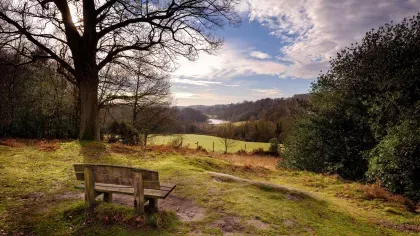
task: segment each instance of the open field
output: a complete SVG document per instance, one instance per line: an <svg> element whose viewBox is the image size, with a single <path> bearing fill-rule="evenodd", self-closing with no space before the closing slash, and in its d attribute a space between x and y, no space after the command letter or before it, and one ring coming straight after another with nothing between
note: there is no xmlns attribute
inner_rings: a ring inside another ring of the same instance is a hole
<svg viewBox="0 0 420 236"><path fill-rule="evenodd" d="M197 143L208 151L212 151L213 147L213 141L215 146L215 152L224 152L224 147L219 138L214 136L205 135L187 134L183 134L184 140L183 146L187 146L190 148L196 148L196 143ZM267 151L269 147L269 143L251 142L238 141L235 147L228 150L229 153L233 153L243 149L245 150L245 144L246 146L246 152L250 152L255 149L262 148ZM151 139L150 143L158 145L165 145L171 142L177 135L167 135L165 136L156 136Z"/></svg>
<svg viewBox="0 0 420 236"><path fill-rule="evenodd" d="M252 164L248 161L241 161L241 156L208 154L185 149L181 153L168 149L166 153L161 150L152 150L141 156L139 148L115 144L110 145L96 142L80 142L76 141L61 143L8 141L0 147L0 234L69 235L218 235L226 234L235 235L418 235L420 231L420 213L408 212L401 197L390 195L378 187L343 181L336 177L274 168L276 164L273 158L260 166L257 160ZM76 183L72 163L105 163L141 167L158 170L163 182L177 183L177 188L167 199L160 201L161 213L145 217L138 217L130 206L133 199L114 196L114 201L123 205L101 203L94 211L86 210L83 201L83 194L73 188ZM259 181L282 186L282 188L264 187L215 177L208 171L229 174L253 181ZM289 190L284 187L292 187L298 191Z"/></svg>

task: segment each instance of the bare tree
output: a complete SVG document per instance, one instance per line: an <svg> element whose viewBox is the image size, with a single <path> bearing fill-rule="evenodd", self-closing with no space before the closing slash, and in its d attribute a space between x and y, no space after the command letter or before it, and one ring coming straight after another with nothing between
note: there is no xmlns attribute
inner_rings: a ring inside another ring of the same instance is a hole
<svg viewBox="0 0 420 236"><path fill-rule="evenodd" d="M233 5L237 0L106 0L24 0L20 1L8 0L1 0L0 5L0 49L17 51L24 60L22 64L29 63L40 58L56 60L59 71L72 83L78 86L81 103L80 110L80 124L79 139L99 139L99 119L98 96L99 75L110 63L129 68L132 61L147 55L149 63L158 66L166 58L173 62L171 68L175 68L176 56L180 55L192 60L197 58L199 51L211 52L218 48L222 42L219 38L213 37L208 31L222 27L227 23L238 24L240 20L238 16L234 11Z"/></svg>
<svg viewBox="0 0 420 236"><path fill-rule="evenodd" d="M223 144L225 151L225 153L227 153L229 149L236 146L238 142L238 141L234 139L235 135L235 126L231 123L223 123L225 124L220 124L218 127L218 131L219 141Z"/></svg>
<svg viewBox="0 0 420 236"><path fill-rule="evenodd" d="M131 85L128 90L128 94L122 97L132 108L132 121L133 125L142 136L144 148L146 147L148 138L149 135L157 132L164 127L175 122L175 118L171 108L170 107L172 100L171 100L169 76L156 68L145 63L138 63L133 72L133 77Z"/></svg>
<svg viewBox="0 0 420 236"><path fill-rule="evenodd" d="M169 104L159 104L155 105L142 108L142 112L136 117L135 127L140 133L142 135L144 148L146 147L149 136L158 132L162 129L169 125L173 124L175 122L175 118L174 109L170 109Z"/></svg>

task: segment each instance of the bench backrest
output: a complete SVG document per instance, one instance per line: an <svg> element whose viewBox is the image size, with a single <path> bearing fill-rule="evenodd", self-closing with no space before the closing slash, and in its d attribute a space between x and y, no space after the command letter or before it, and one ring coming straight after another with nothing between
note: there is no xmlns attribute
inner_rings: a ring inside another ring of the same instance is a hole
<svg viewBox="0 0 420 236"><path fill-rule="evenodd" d="M130 186L134 186L134 173L138 172L142 173L144 188L151 189L160 189L159 177L157 171L150 170L138 168L119 166L100 164L74 164L74 168L76 173L77 180L84 181L84 171L85 167L91 169L93 173L95 183L100 183L120 185Z"/></svg>

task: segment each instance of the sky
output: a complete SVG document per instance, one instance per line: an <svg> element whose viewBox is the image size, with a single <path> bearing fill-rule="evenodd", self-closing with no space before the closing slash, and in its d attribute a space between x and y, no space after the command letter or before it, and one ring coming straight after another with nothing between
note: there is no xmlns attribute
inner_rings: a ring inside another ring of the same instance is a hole
<svg viewBox="0 0 420 236"><path fill-rule="evenodd" d="M286 97L309 92L311 83L315 81L321 71L328 71L330 59L335 57L338 51L351 44L361 40L367 31L381 26L392 21L397 22L417 14L420 10L420 0L241 0L235 9L242 18L242 23L239 28L228 27L213 33L224 38L224 44L221 49L211 55L202 53L197 61L192 62L181 58L179 62L180 66L177 71L171 74L172 93L178 106L226 104L241 102L245 100L250 101L268 97L273 98Z"/></svg>

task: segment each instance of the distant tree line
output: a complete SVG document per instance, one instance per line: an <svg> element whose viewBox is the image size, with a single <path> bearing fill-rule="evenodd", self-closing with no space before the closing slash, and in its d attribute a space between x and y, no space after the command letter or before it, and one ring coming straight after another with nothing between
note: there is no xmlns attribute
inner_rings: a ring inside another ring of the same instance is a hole
<svg viewBox="0 0 420 236"><path fill-rule="evenodd" d="M367 33L360 44L351 45L340 52L331 62L331 69L326 73L322 74L312 87L311 102L300 114L294 123L292 132L286 144L286 165L293 168L318 172L336 173L347 179L376 182L394 193L402 194L416 201L420 200L420 33L420 14L397 24L389 24Z"/></svg>
<svg viewBox="0 0 420 236"><path fill-rule="evenodd" d="M202 106L192 106L190 107L209 115L215 116L218 120L219 119L227 120L232 122L241 121L247 121L251 119L265 120L270 121L274 121L290 116L293 112L293 110L297 108L299 104L299 101L305 101L309 100L309 94L303 94L299 95L295 95L290 98L274 98L276 99L268 98L262 99L255 101L244 101L239 103L233 104L224 105Z"/></svg>
<svg viewBox="0 0 420 236"><path fill-rule="evenodd" d="M288 135L293 119L293 115L301 108L300 104L304 104L308 102L310 98L309 94L303 94L299 95L296 95L290 98L278 98L274 99L270 98L261 99L256 101L245 101L240 103L224 105L203 106L199 105L189 107L198 110L205 114L234 123L234 138L240 140L256 142L268 142L273 138L277 139L279 142L283 142ZM211 125L197 125L195 132L216 135L217 135L217 129Z"/></svg>

